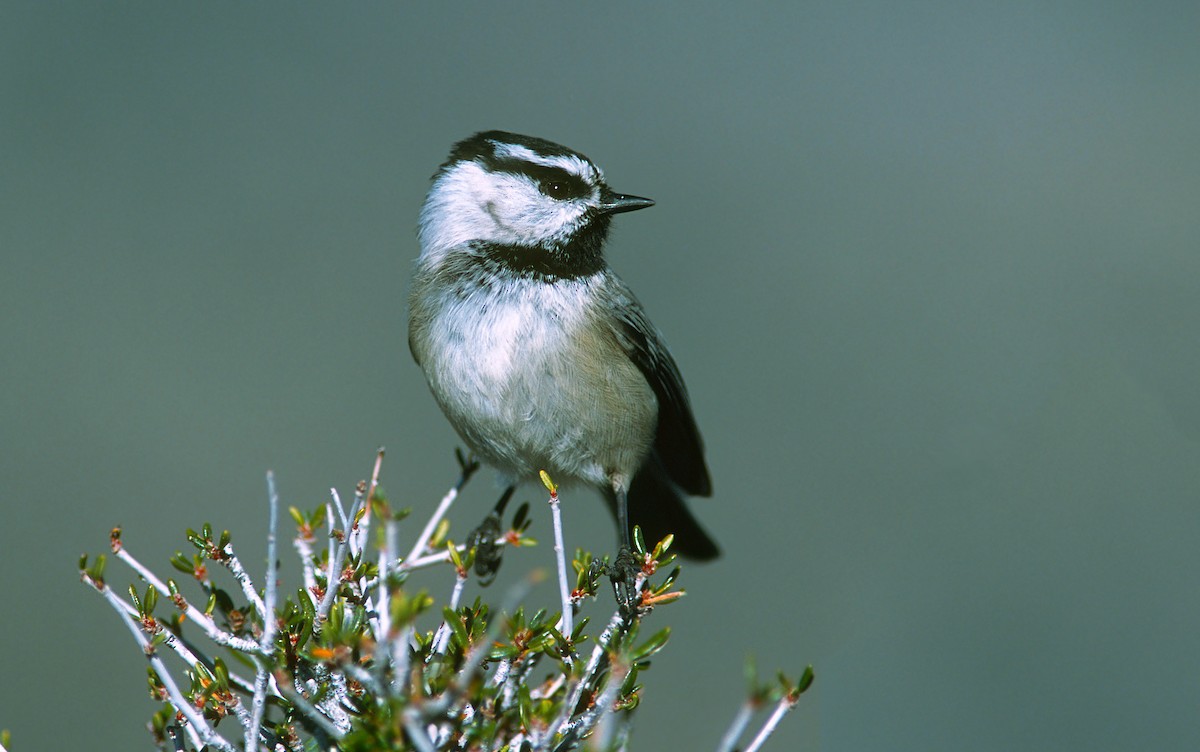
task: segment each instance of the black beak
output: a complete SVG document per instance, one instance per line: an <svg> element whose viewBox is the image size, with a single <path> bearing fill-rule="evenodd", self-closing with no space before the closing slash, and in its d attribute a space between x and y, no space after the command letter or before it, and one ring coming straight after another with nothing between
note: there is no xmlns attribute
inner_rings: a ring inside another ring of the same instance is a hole
<svg viewBox="0 0 1200 752"><path fill-rule="evenodd" d="M606 190L602 196L602 202L598 208L604 214L614 214L628 212L646 208L653 206L655 202L650 199L636 196L612 193Z"/></svg>

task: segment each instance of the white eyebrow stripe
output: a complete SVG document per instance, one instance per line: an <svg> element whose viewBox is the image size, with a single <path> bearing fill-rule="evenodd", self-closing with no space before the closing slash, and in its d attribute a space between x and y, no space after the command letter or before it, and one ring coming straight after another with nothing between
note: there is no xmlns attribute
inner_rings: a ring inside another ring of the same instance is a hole
<svg viewBox="0 0 1200 752"><path fill-rule="evenodd" d="M602 177L602 173L590 162L577 156L571 155L546 155L540 154L524 146L505 142L492 141L497 156L512 158L543 166L560 168L593 182Z"/></svg>
<svg viewBox="0 0 1200 752"><path fill-rule="evenodd" d="M543 164L545 164L544 158L540 155L526 147L516 144L497 141L489 141L495 146L495 155Z"/></svg>

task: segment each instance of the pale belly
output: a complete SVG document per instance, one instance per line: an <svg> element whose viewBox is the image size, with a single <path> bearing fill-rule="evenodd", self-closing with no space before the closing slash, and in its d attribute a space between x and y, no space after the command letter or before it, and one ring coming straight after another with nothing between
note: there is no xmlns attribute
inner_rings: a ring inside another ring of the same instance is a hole
<svg viewBox="0 0 1200 752"><path fill-rule="evenodd" d="M607 488L618 475L628 481L641 465L653 440L658 403L646 380L606 327L597 326L593 316L570 305L578 296L525 295L498 306L493 298L484 307L461 297L446 296L428 311L430 324L414 335L413 346L437 401L458 432L477 455L516 482L535 478L543 468L560 483L575 479Z"/></svg>

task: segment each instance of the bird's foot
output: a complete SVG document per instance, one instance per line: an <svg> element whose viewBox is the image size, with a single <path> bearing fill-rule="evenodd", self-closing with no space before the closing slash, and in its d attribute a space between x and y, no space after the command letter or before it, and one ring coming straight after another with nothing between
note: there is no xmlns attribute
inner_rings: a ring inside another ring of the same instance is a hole
<svg viewBox="0 0 1200 752"><path fill-rule="evenodd" d="M606 574L610 577L618 605L623 615L627 618L631 618L636 614L641 602L641 595L639 583L642 573L642 569L637 563L629 546L623 545L619 550L615 561L606 568Z"/></svg>
<svg viewBox="0 0 1200 752"><path fill-rule="evenodd" d="M477 527L469 533L466 543L468 550L475 549L474 571L479 578L480 585L487 586L493 581L501 565L504 546L496 541L501 537L502 527L502 516L516 489L516 486L509 486L502 495L492 510ZM478 468L478 464L472 457L464 460L459 452L465 479ZM517 517L522 519L525 513L519 510ZM521 526L518 518L516 526Z"/></svg>
<svg viewBox="0 0 1200 752"><path fill-rule="evenodd" d="M474 570L479 579L480 585L487 586L493 581L501 565L504 546L496 543L501 533L501 521L499 512L493 511L474 529L470 532L466 542L468 549L475 548Z"/></svg>

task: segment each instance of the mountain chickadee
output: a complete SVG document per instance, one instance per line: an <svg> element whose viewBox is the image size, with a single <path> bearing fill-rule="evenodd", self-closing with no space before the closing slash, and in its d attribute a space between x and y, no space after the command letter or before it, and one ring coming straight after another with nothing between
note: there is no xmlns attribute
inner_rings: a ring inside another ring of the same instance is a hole
<svg viewBox="0 0 1200 752"><path fill-rule="evenodd" d="M458 142L436 173L420 215L420 249L410 300L409 346L442 410L471 450L512 484L535 478L543 468L557 481L578 480L602 489L617 520L623 552L628 556L631 526L639 524L649 545L674 532L674 550L695 560L716 558L718 547L687 509L680 494L710 496L711 485L700 438L682 378L661 337L628 287L607 265L602 252L612 215L653 206L653 200L612 192L598 167L587 156L543 139L490 130Z"/></svg>

